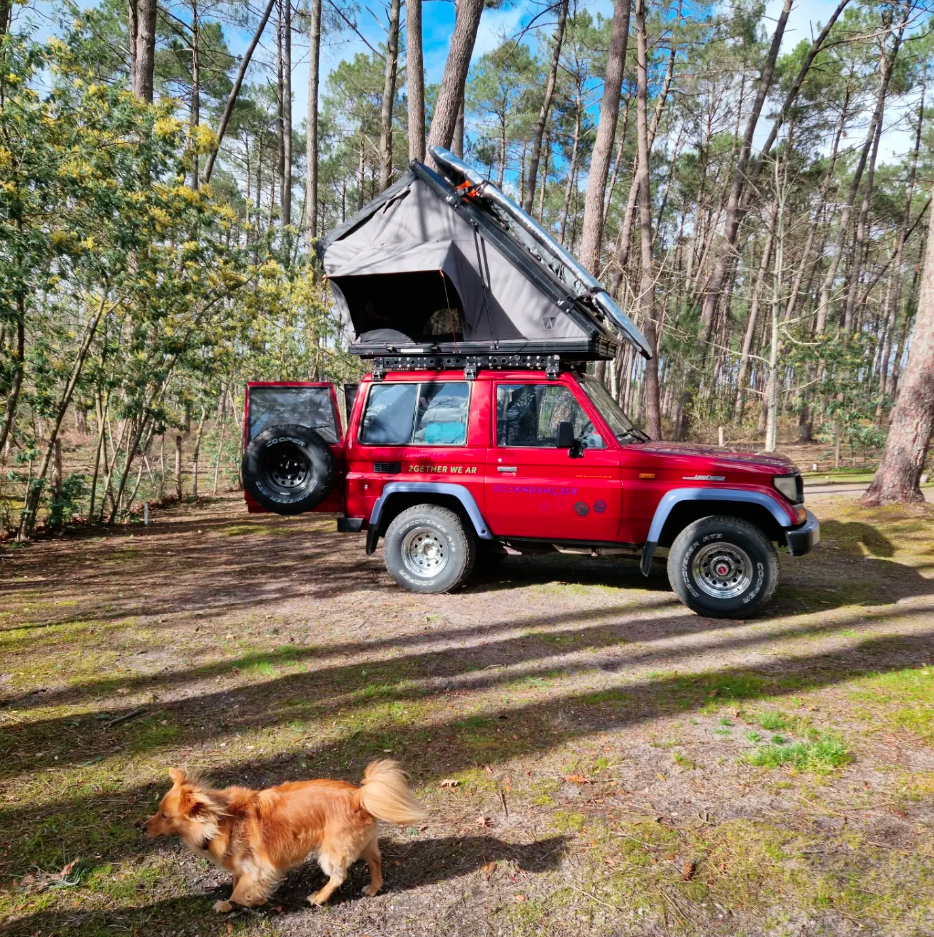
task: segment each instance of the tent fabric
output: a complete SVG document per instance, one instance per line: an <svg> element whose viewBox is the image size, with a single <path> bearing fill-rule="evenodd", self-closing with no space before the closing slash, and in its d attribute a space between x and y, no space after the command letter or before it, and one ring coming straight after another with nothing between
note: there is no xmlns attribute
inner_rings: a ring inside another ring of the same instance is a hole
<svg viewBox="0 0 934 937"><path fill-rule="evenodd" d="M411 335L414 343L425 341L425 335L414 335L411 318L403 322L405 293L411 298L425 284L431 285L438 281L416 279L419 274L443 273L443 289L437 291L461 312L462 341L520 350L523 343L573 344L582 347L597 334L613 341L611 333L595 321L590 331L558 305L553 294L548 296L534 277L496 245L494 238L455 207L455 200L439 197L438 189L416 173L411 172L329 237L322 245L324 268L334 287L335 301L358 335L383 326ZM566 293L570 307L576 298ZM432 309L423 309L426 320Z"/></svg>

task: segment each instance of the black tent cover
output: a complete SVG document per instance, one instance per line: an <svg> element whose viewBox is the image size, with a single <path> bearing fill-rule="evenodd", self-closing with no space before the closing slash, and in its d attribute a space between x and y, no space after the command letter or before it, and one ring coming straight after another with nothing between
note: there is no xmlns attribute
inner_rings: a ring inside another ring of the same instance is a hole
<svg viewBox="0 0 934 937"><path fill-rule="evenodd" d="M652 352L643 335L594 278L515 203L467 164L443 148L430 148L444 176L415 160L400 179L318 243L317 249L332 288L336 304L356 335L350 351L366 358L394 355L557 355L580 360L612 358L620 336L648 358Z"/></svg>

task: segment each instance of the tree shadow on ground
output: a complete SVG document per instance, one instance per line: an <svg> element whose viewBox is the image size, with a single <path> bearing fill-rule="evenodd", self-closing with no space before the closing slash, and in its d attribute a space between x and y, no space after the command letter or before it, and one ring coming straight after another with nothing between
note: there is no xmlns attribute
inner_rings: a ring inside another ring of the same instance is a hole
<svg viewBox="0 0 934 937"><path fill-rule="evenodd" d="M549 750L595 734L621 730L659 718L686 715L716 701L718 705L730 700L772 702L788 696L840 684L868 675L921 666L934 656L931 631L919 633L868 639L854 646L752 667L737 666L705 671L672 672L630 680L623 673L621 681L598 690L575 687L572 691L533 701L513 700L470 715L454 714L438 722L362 723L352 731L314 744L297 739L295 750L272 756L253 756L245 760L228 762L211 771L211 780L217 787L240 783L259 789L303 776L357 778L375 754L390 748L421 784L479 764L495 765ZM169 785L148 782L88 795L71 794L39 804L19 803L0 809L0 829L7 831L10 845L3 863L8 875L22 874L32 865L52 862L43 850L54 849L55 856L88 853L87 831L92 828L99 838L93 849L108 850L111 861L140 853L142 847L132 834L132 824L146 815L152 803Z"/></svg>
<svg viewBox="0 0 934 937"><path fill-rule="evenodd" d="M489 863L511 863L526 873L541 874L557 868L571 839L558 835L529 843L510 843L492 836L450 836L413 839L409 842L382 839L384 886L377 899L455 879L473 873ZM37 934L59 934L71 937L99 937L101 933L121 932L151 935L177 933L179 925L201 918L203 931L220 930L226 918L212 911L213 901L229 899L232 883L224 872L225 881L209 890L133 907L90 911L54 909L40 911L9 924L3 931L5 937L33 937ZM248 912L240 909L233 917L292 918L300 926L322 915L323 911L308 905L307 897L320 889L327 880L313 859L290 874L265 906ZM354 865L347 880L328 903L333 907L374 900L361 896L361 889L370 880L365 864L359 861Z"/></svg>

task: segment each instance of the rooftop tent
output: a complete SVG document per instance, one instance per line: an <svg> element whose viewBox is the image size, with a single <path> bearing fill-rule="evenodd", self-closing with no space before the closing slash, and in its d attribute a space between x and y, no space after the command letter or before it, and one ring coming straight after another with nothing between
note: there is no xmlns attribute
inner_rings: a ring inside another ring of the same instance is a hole
<svg viewBox="0 0 934 937"><path fill-rule="evenodd" d="M459 163L453 155L433 148L433 155L447 171L448 179L417 162L394 184L321 242L318 248L339 308L357 336L350 350L366 358L392 354L472 354L496 352L511 354L563 354L580 359L608 358L615 353L617 337L610 323L645 353L645 340L624 314L619 313L631 332L609 317L594 296L603 289L593 279L567 274L574 258L555 259L549 236L492 185L482 195L470 190L470 180L443 161L444 155ZM490 198L490 191L511 206L508 212ZM545 241L529 234L531 224ZM508 213L513 209L523 217L517 221Z"/></svg>

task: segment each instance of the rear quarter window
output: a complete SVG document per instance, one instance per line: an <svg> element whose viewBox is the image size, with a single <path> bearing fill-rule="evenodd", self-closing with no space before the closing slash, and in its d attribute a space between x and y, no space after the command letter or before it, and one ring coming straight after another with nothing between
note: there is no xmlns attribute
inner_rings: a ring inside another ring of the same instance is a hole
<svg viewBox="0 0 934 937"><path fill-rule="evenodd" d="M371 445L461 446L466 443L470 385L466 382L424 382L420 383L383 383L371 385L359 437L360 444Z"/></svg>
<svg viewBox="0 0 934 937"><path fill-rule="evenodd" d="M251 387L250 391L249 414L249 441L270 426L286 424L298 424L315 430L329 443L338 443L338 433L332 397L329 387Z"/></svg>

